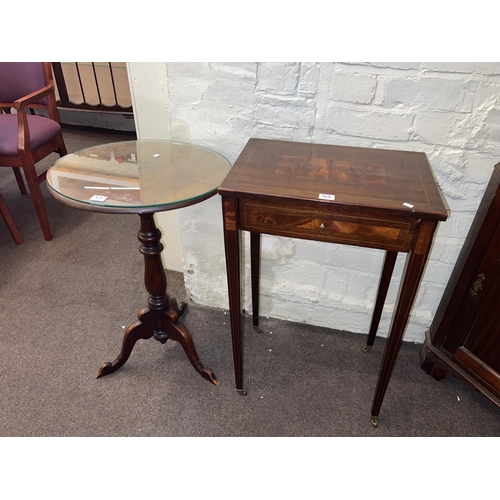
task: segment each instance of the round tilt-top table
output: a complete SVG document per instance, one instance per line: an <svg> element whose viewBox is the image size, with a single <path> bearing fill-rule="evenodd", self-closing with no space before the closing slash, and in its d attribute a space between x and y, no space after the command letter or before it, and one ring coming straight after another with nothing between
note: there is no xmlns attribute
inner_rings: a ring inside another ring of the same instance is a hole
<svg viewBox="0 0 500 500"><path fill-rule="evenodd" d="M50 193L61 202L78 209L107 213L132 213L140 215L140 228L138 237L145 264L145 286L149 295L148 306L139 311L138 320L129 326L125 332L120 353L114 361L103 363L95 378L111 374L126 363L137 340L153 338L163 343L170 339L180 343L192 365L202 377L216 385L220 384L212 370L203 366L198 356L190 333L179 321L187 304L179 304L167 294L167 281L161 258L162 249L161 234L154 221L154 213L190 206L212 197L231 167L229 161L219 154L206 148L190 144L167 141L126 141L94 146L62 157L47 171L47 183Z"/></svg>

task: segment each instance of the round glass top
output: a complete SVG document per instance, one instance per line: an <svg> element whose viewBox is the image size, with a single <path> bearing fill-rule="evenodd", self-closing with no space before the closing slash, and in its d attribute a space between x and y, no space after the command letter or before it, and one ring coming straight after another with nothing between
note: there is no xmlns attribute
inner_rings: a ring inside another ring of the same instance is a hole
<svg viewBox="0 0 500 500"><path fill-rule="evenodd" d="M218 187L227 174L231 166L228 160L219 154L208 149L186 143L147 140L119 142L90 147L62 157L47 171L47 182L50 192L59 200L74 207L94 211L108 212L143 213L174 209L194 204L210 197L216 193Z"/></svg>

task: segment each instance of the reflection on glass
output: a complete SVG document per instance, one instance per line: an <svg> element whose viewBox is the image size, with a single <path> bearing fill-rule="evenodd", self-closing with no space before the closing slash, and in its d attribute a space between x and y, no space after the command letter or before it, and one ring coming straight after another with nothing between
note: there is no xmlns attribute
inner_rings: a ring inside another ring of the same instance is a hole
<svg viewBox="0 0 500 500"><path fill-rule="evenodd" d="M184 203L214 194L229 170L230 164L224 157L207 149L189 144L165 141L129 141L95 146L63 157L47 172L47 181L53 190L63 196L81 203L98 204L104 207L117 207L140 208L174 205Z"/></svg>

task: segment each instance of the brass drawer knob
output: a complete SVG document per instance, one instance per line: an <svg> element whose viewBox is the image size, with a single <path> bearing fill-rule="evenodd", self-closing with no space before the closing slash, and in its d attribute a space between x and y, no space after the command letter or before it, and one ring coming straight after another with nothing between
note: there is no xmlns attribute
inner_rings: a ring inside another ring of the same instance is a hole
<svg viewBox="0 0 500 500"><path fill-rule="evenodd" d="M483 273L479 274L476 280L472 286L470 291L470 295L475 299L477 300L479 297L479 293L482 289L482 284L485 279L485 275Z"/></svg>
<svg viewBox="0 0 500 500"><path fill-rule="evenodd" d="M319 227L321 231L324 231L325 230L325 226L324 223L321 223Z"/></svg>

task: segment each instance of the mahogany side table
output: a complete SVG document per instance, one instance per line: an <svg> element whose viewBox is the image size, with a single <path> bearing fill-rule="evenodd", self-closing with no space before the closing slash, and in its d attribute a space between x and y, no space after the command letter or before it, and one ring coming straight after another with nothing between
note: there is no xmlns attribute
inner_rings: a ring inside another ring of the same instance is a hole
<svg viewBox="0 0 500 500"><path fill-rule="evenodd" d="M196 371L204 378L215 385L220 385L211 368L205 368L198 356L190 333L179 320L185 308L186 304L179 304L167 294L167 281L161 258L162 249L161 234L154 221L154 213L189 206L200 202L216 194L217 188L230 168L230 163L220 155L206 148L184 143L165 141L126 141L91 147L63 157L47 171L47 185L52 195L61 202L76 208L96 212L138 214L141 220L138 238L141 244L139 248L145 259L145 287L149 294L148 307L139 311L138 320L126 329L123 339L121 351L115 361L103 363L95 378L111 374L126 363L137 340L153 338L164 344L169 339L179 342Z"/></svg>
<svg viewBox="0 0 500 500"><path fill-rule="evenodd" d="M448 218L449 210L424 153L404 151L349 147L251 138L218 189L222 199L226 261L236 389L242 395L246 394L243 385L243 359L241 317L241 292L240 247L241 229L250 232L253 327L258 330L260 233L381 249L386 252L365 352L373 345L398 252L406 252L407 256L397 301L382 360L371 410L370 421L376 427L381 406L400 348L409 316L428 257L437 225Z"/></svg>

